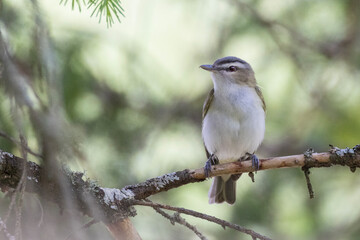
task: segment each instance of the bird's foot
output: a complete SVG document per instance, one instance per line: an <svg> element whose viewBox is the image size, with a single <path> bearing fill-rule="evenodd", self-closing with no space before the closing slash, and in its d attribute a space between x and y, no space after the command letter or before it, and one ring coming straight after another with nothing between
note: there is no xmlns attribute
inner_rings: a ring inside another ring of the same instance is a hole
<svg viewBox="0 0 360 240"><path fill-rule="evenodd" d="M211 154L204 167L204 173L206 178L209 177L211 171L211 167L212 165L216 165L219 164L219 161L216 155L215 154Z"/></svg>
<svg viewBox="0 0 360 240"><path fill-rule="evenodd" d="M252 166L255 170L255 172L260 169L260 163L258 157L254 154L246 153L246 155L241 158L240 161L251 160L252 162Z"/></svg>

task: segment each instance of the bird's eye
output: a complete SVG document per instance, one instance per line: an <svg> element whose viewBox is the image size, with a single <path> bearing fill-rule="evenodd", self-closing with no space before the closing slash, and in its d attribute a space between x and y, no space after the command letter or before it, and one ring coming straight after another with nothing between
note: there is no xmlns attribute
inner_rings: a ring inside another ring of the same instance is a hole
<svg viewBox="0 0 360 240"><path fill-rule="evenodd" d="M230 66L228 69L228 71L233 72L237 70L238 69L234 66Z"/></svg>

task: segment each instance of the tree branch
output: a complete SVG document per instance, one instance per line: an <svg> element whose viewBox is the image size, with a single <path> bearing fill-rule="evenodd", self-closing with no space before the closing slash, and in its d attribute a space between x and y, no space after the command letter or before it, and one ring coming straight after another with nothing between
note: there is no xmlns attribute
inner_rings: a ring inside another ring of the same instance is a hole
<svg viewBox="0 0 360 240"><path fill-rule="evenodd" d="M158 177L149 179L142 183L126 186L121 189L113 189L98 187L91 179L83 180L83 174L66 170L63 171L67 176L75 193L79 195L85 194L83 191L88 191L86 194L98 200L101 206L109 209L109 214L112 215L126 205L129 199L135 199L139 200L144 199L152 195L178 187L186 184L204 181L205 177L203 168L193 170L184 170L166 174ZM310 158L304 156L304 154L295 155L260 159L259 171L279 168L300 167L313 168L328 167L336 165L348 166L352 171L360 166L360 145L357 145L351 149L347 148L343 149L332 147L329 152L313 153ZM15 156L0 150L0 185L8 187L15 188L20 180L23 166L24 159ZM228 163L212 166L211 170L210 177L228 174L234 174L254 171L251 161L237 162ZM40 193L41 174L42 168L35 163L28 161L26 165L28 174L27 177L29 184L25 189L29 192ZM50 191L46 193L48 200L59 203L56 186L48 187ZM89 216L94 216L84 206L82 211ZM83 197L77 196L77 200L81 202L84 201ZM42 184L54 185L53 181Z"/></svg>
<svg viewBox="0 0 360 240"><path fill-rule="evenodd" d="M310 158L304 156L304 154L295 155L260 159L259 171L271 169L297 167L315 168L326 167L337 165L348 166L351 170L360 166L360 145L357 145L351 149L347 148L343 149L332 147L329 152L313 153ZM190 183L205 181L204 168L200 168L193 170L184 169L186 170L166 174L162 176L150 179L142 183L137 184L124 187L123 189L132 191L135 199L143 199L155 194ZM211 177L228 174L235 174L255 171L254 170L251 161L235 162L212 166L210 176Z"/></svg>
<svg viewBox="0 0 360 240"><path fill-rule="evenodd" d="M186 227L192 231L202 240L207 240L207 239L195 226L188 223L185 219L180 216L179 212L177 212L172 216L164 211L159 207L154 204L153 206L152 206L154 210L165 218L167 218L171 223L171 224L175 225L175 223L177 223ZM137 201L139 201L138 199ZM140 202L142 202L141 200ZM141 205L140 203L139 205Z"/></svg>
<svg viewBox="0 0 360 240"><path fill-rule="evenodd" d="M129 218L126 218L126 219L112 223L108 223L107 226L108 229L112 234L115 240L141 240L141 238L134 227L133 227L132 223Z"/></svg>
<svg viewBox="0 0 360 240"><path fill-rule="evenodd" d="M218 218L205 214L191 210L183 208L175 207L167 205L155 203L147 201L143 201L135 200L132 202L137 205L148 206L155 208L161 208L169 210L199 218L215 223L221 226L225 229L225 227L228 227L247 234L258 239L263 240L271 240L271 239L258 233L257 233L250 229L245 228L236 224L233 224Z"/></svg>
<svg viewBox="0 0 360 240"><path fill-rule="evenodd" d="M93 181L89 179L84 179L83 173L75 172L63 168L60 174L64 175L67 185L70 189L66 192L73 203L73 207L77 210L89 216L102 221L107 225L109 229L119 229L119 224L127 228L131 223L128 218L136 215L135 209L133 208L134 200L142 200L152 195L165 191L190 183L205 181L204 168L192 170L184 169L186 170L166 174L162 176L150 179L142 183L127 186L121 189L113 189L100 187ZM21 179L24 166L26 167L26 187L25 191L38 194L42 197L56 203L65 210L69 210L65 204L62 195L62 189L58 182L47 179L41 179L46 175L43 168L34 162L26 161L9 153L0 150L0 187L5 189L10 188L16 188ZM308 169L322 167L329 167L335 165L348 166L352 172L360 166L360 145L357 145L353 148L340 149L332 146L329 152L316 153L304 156L304 154L288 156L260 159L260 168L258 171L270 169L292 167L304 167ZM236 162L212 166L211 177L227 174L235 174L253 171L251 160L242 162Z"/></svg>

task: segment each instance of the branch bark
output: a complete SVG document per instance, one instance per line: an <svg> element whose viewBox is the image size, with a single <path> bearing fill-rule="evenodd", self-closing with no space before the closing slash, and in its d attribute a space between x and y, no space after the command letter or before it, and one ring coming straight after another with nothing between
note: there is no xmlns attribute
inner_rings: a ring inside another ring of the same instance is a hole
<svg viewBox="0 0 360 240"><path fill-rule="evenodd" d="M132 224L132 223L129 218L126 218L126 219L112 223L108 223L107 226L108 229L112 234L115 240L141 240L141 238L140 236Z"/></svg>
<svg viewBox="0 0 360 240"><path fill-rule="evenodd" d="M121 189L113 189L100 187L90 179L84 179L83 173L72 172L64 167L61 172L65 177L69 190L65 194L71 194L70 199L74 202L73 206L79 211L98 220L103 221L117 238L115 239L125 239L122 235L124 229L134 237L129 239L141 239L132 226L129 217L135 216L136 212L132 205L139 204L137 200L143 200L152 195L178 187L186 184L204 181L205 177L203 168L192 170L184 169L186 170L166 174L162 176L150 179L142 183L127 186ZM24 166L26 167L26 187L25 191L38 194L45 199L55 202L63 209L68 210L62 195L60 183L47 179L41 179L46 175L43 168L34 162L26 161L9 153L0 150L0 187L4 189L11 188L16 188L21 179ZM351 149L347 148L343 149L332 147L329 152L317 153L307 152L303 154L288 156L260 159L260 167L259 171L278 168L299 167L311 168L328 167L335 165L348 166L352 172L360 166L360 145L357 145ZM211 177L226 174L234 174L248 172L253 172L251 160L242 162L236 162L212 166Z"/></svg>
<svg viewBox="0 0 360 240"><path fill-rule="evenodd" d="M140 200L144 199L152 195L178 187L190 183L205 181L204 169L200 168L193 170L184 170L166 174L158 177L149 179L142 183L126 186L121 189L112 189L100 187L90 180L83 180L83 173L73 172L66 170L62 170L70 182L71 190L77 195L72 197L82 206L87 197L93 199L101 206L102 210L106 210L104 217L108 219L120 212L130 205L129 200L133 199ZM349 167L352 171L360 166L360 145L356 145L353 149L348 148L342 149L332 147L329 152L314 153L309 157L303 154L287 156L260 159L259 171L280 168L301 167L312 168L329 167L335 165L340 165ZM15 188L20 180L25 160L6 152L0 151L0 185L3 187ZM41 194L41 187L45 183L47 191L45 198L58 204L62 205L59 195L59 188L55 182L51 182L42 183L41 178L43 169L37 163L26 161L28 183L25 191ZM210 177L228 174L235 174L255 171L253 170L251 161L241 161L212 166L211 170ZM79 209L85 214L93 217L97 215L88 209L86 205ZM134 214L128 213L130 216Z"/></svg>
<svg viewBox="0 0 360 240"><path fill-rule="evenodd" d="M309 158L307 151L305 154L277 157L265 158L259 160L260 162L259 171L272 169L283 168L305 167L309 169L314 168L329 167L335 165L348 166L351 170L360 167L360 145L356 145L353 149L348 149L350 148L340 149L332 146L329 152L315 153L311 153ZM155 194L161 192L187 184L197 182L205 181L204 168L197 168L199 169L192 170L184 169L186 170L166 174L162 176L150 179L142 183L127 186L122 189L133 191L134 195L134 198L140 200ZM211 177L228 174L234 174L250 172L254 171L251 161L235 162L212 166L210 176Z"/></svg>

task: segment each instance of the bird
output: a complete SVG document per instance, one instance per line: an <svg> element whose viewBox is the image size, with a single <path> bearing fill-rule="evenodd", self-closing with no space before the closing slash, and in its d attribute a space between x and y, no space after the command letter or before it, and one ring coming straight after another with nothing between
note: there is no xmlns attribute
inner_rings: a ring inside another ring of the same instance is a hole
<svg viewBox="0 0 360 240"><path fill-rule="evenodd" d="M229 56L217 60L211 65L201 65L200 67L205 70L211 72L213 87L210 91L204 103L202 113L202 137L206 153L208 159L204 168L206 178L211 173L211 165L222 163L233 162L239 160L252 160L253 167L255 171L259 169L259 161L255 152L262 142L265 134L265 118L266 106L264 98L260 88L257 84L254 72L249 63L237 57ZM234 204L236 199L236 182L241 174L215 176L208 194L210 204L226 202L230 204Z"/></svg>

